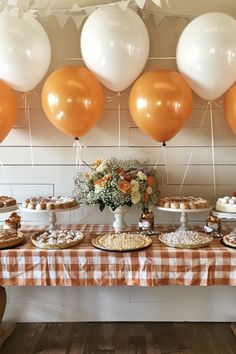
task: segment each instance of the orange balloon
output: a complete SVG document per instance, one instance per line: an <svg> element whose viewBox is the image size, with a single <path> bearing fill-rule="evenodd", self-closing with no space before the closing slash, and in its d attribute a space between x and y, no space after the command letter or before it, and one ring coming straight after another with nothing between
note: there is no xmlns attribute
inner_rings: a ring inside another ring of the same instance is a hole
<svg viewBox="0 0 236 354"><path fill-rule="evenodd" d="M42 103L45 114L54 126L64 133L73 137L78 138L86 133L94 126L101 116L104 108L104 96L103 89L100 83L92 73L86 68L75 66L66 66L55 71L46 79L42 92Z"/></svg>
<svg viewBox="0 0 236 354"><path fill-rule="evenodd" d="M132 87L129 98L129 110L132 118L138 127L146 134L155 140L163 143L169 140L179 132L190 115L192 110L192 92L187 82L179 73L168 70L157 70L152 72L148 72L144 74L136 81Z"/></svg>
<svg viewBox="0 0 236 354"><path fill-rule="evenodd" d="M0 79L0 142L2 142L8 134L16 120L17 114L17 103L15 94L13 90L2 81Z"/></svg>
<svg viewBox="0 0 236 354"><path fill-rule="evenodd" d="M227 122L230 128L235 135L236 135L236 84L234 84L226 93L224 97L224 115Z"/></svg>

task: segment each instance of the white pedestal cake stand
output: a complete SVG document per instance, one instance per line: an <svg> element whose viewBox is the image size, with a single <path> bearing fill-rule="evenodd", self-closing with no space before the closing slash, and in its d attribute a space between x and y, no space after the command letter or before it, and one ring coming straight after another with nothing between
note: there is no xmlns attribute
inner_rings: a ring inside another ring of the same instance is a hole
<svg viewBox="0 0 236 354"><path fill-rule="evenodd" d="M219 219L232 220L236 220L236 213L229 212L225 212L217 211L214 209L212 211L212 215L213 215L219 218ZM233 231L236 232L236 226Z"/></svg>
<svg viewBox="0 0 236 354"><path fill-rule="evenodd" d="M212 207L197 209L177 209L171 208L157 207L157 209L162 211L179 213L181 214L180 217L180 224L181 224L177 230L186 231L190 229L190 225L188 223L188 214L196 213L200 213L209 212L212 210Z"/></svg>
<svg viewBox="0 0 236 354"><path fill-rule="evenodd" d="M69 212L75 210L79 208L79 205L71 208L56 209L46 210L40 210L24 208L20 207L20 210L23 212L35 213L44 214L49 214L49 225L48 230L55 230L56 228L56 224L57 220L56 213L65 212Z"/></svg>

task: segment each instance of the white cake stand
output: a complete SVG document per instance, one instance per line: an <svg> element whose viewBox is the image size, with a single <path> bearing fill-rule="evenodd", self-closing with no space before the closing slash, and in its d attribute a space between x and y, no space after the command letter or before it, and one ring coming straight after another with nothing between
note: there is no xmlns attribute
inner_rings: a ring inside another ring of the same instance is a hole
<svg viewBox="0 0 236 354"><path fill-rule="evenodd" d="M18 205L17 204L12 206L6 207L1 207L0 209L0 213L6 213L17 210L18 209Z"/></svg>
<svg viewBox="0 0 236 354"><path fill-rule="evenodd" d="M176 230L186 231L190 229L190 225L188 223L188 214L195 213L199 213L210 212L212 209L212 207L197 209L177 209L171 208L157 207L158 210L169 212L181 213L180 218L180 227Z"/></svg>
<svg viewBox="0 0 236 354"><path fill-rule="evenodd" d="M218 217L220 219L232 220L236 220L236 213L229 212L225 212L217 211L214 209L212 211L212 215ZM233 231L236 232L236 226Z"/></svg>
<svg viewBox="0 0 236 354"><path fill-rule="evenodd" d="M56 209L46 210L40 210L24 208L20 207L20 209L22 212L26 212L44 214L49 214L49 225L48 230L55 230L56 228L56 224L57 220L56 213L63 212L69 212L75 210L79 208L79 205L76 206L71 208Z"/></svg>

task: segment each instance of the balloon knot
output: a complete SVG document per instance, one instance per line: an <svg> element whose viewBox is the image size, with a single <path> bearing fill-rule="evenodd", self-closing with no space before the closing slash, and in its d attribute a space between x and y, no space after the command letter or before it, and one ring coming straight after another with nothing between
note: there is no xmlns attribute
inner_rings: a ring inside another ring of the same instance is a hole
<svg viewBox="0 0 236 354"><path fill-rule="evenodd" d="M73 138L78 141L79 139L79 137L77 137Z"/></svg>
<svg viewBox="0 0 236 354"><path fill-rule="evenodd" d="M163 142L162 146L165 147L166 146L166 142Z"/></svg>

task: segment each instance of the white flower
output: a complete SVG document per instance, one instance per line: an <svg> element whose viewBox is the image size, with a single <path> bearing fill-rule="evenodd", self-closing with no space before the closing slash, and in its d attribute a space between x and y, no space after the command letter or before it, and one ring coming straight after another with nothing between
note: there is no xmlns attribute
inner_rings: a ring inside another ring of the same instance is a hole
<svg viewBox="0 0 236 354"><path fill-rule="evenodd" d="M139 191L135 191L133 194L131 191L131 200L133 204L137 204L141 199L141 195Z"/></svg>
<svg viewBox="0 0 236 354"><path fill-rule="evenodd" d="M97 172L103 172L104 171L105 163L106 162L102 162L96 169Z"/></svg>
<svg viewBox="0 0 236 354"><path fill-rule="evenodd" d="M138 171L137 175L139 179L144 180L148 179L147 178L147 177L142 171Z"/></svg>
<svg viewBox="0 0 236 354"><path fill-rule="evenodd" d="M131 193L134 192L138 191L139 189L139 185L138 181L134 180L131 180L130 185L131 183Z"/></svg>
<svg viewBox="0 0 236 354"><path fill-rule="evenodd" d="M149 188L148 186L146 190L147 194L151 195L153 190L151 189L153 188L149 186Z"/></svg>

